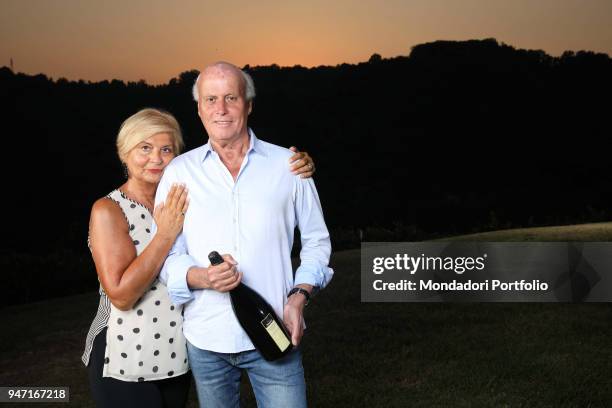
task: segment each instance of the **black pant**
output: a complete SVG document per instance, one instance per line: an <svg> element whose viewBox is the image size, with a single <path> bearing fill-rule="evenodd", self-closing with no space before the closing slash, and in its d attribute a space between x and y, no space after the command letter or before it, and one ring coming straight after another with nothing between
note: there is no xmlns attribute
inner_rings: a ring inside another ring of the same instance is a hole
<svg viewBox="0 0 612 408"><path fill-rule="evenodd" d="M106 344L106 327L95 339L88 367L90 384L94 400L97 407L120 408L124 407L169 408L181 408L185 406L191 381L191 374L187 373L176 377L160 380L140 382L123 381L108 377L102 377Z"/></svg>

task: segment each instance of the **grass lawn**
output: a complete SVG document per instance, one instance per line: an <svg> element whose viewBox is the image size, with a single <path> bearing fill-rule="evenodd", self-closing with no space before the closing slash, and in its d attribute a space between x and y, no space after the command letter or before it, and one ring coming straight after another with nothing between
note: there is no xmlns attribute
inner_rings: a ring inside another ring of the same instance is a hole
<svg viewBox="0 0 612 408"><path fill-rule="evenodd" d="M359 249L334 253L333 262L336 273L333 282L307 308L306 316L308 327L303 344L309 403L314 407L612 407L612 306L608 304L498 304L360 303L360 266ZM0 385L70 385L72 406L93 406L89 396L86 371L80 361L85 335L97 306L97 293L80 295L0 309ZM530 240L549 241L561 240L602 241L612 239L612 224L591 224L578 226L514 230L458 237L463 240L512 241ZM244 406L256 406L245 381L243 400ZM190 405L195 406L195 396L192 391Z"/></svg>
<svg viewBox="0 0 612 408"><path fill-rule="evenodd" d="M442 240L477 241L502 242L507 241L539 241L543 242L566 241L591 242L612 241L612 222L607 222L603 223L596 223L564 226L523 228L486 232L441 239Z"/></svg>

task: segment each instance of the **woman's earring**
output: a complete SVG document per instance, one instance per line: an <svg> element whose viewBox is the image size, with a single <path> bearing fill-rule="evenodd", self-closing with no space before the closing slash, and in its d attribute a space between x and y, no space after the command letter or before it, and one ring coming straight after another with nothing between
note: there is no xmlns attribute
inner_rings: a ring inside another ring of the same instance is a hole
<svg viewBox="0 0 612 408"><path fill-rule="evenodd" d="M122 162L122 165L124 176L127 180L129 177L129 173L128 168L126 164L127 163Z"/></svg>

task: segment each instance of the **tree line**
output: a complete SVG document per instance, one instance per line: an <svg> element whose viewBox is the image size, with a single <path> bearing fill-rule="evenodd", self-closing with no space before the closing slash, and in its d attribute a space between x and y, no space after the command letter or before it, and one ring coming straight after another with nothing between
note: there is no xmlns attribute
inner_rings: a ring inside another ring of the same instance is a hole
<svg viewBox="0 0 612 408"><path fill-rule="evenodd" d="M612 89L612 61L608 55L586 51L568 52L556 58L542 51L518 49L491 39L464 41L440 41L414 46L408 55L385 59L376 53L365 63L314 67L244 66L254 78L257 92L250 123L259 138L288 147L292 144L309 151L317 161L316 181L335 249L358 246L360 240L414 240L509 227L550 225L609 220L611 189L606 139L610 136L609 114ZM16 276L7 285L44 293L36 282L52 280L75 291L96 286L86 246L88 215L92 203L122 182L122 174L113 143L122 120L143 107L161 107L178 117L189 150L207 141L190 92L198 71L186 71L162 85L119 81L85 82L16 73L0 67L0 81L7 148L5 155L5 217L3 228L9 242L4 248L3 265Z"/></svg>

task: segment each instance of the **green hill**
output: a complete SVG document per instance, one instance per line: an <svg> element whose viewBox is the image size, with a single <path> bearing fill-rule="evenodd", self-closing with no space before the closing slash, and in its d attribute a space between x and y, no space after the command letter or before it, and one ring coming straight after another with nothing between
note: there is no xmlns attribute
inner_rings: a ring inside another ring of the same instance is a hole
<svg viewBox="0 0 612 408"><path fill-rule="evenodd" d="M443 240L478 241L500 242L507 241L540 241L544 242L563 241L593 242L612 241L612 222L606 222L604 223L596 223L562 226L525 228L502 230L451 237L442 239Z"/></svg>

